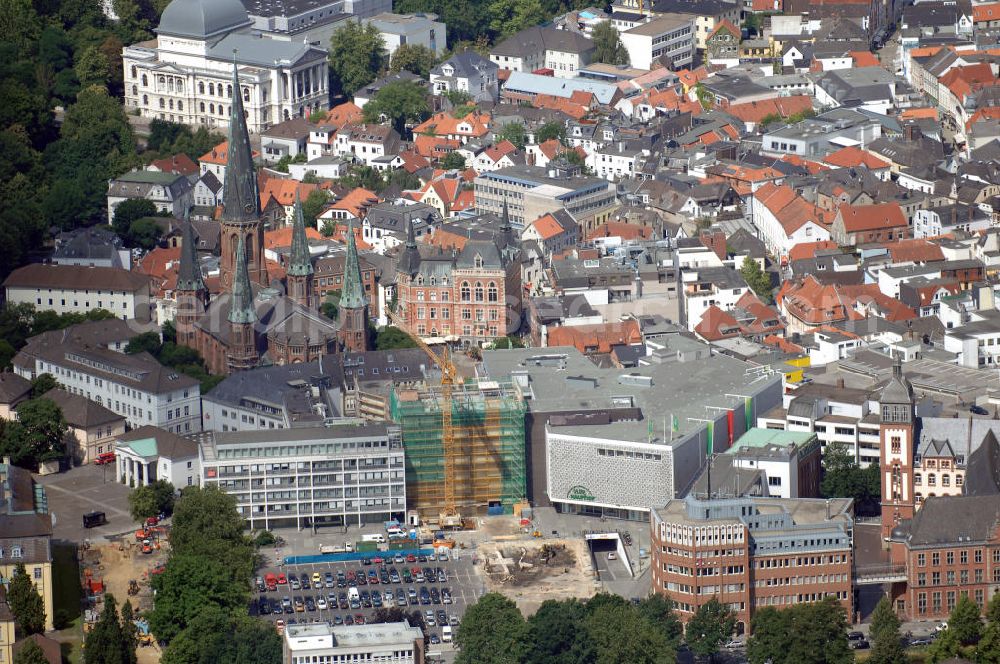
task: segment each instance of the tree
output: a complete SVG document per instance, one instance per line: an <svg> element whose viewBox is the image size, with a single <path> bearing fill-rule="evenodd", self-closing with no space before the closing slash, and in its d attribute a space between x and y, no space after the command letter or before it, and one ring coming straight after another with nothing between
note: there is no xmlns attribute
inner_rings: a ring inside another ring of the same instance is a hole
<svg viewBox="0 0 1000 664"><path fill-rule="evenodd" d="M628 52L621 41L619 33L611 21L603 21L594 26L592 37L595 49L593 58L595 62L617 65L628 65L630 61Z"/></svg>
<svg viewBox="0 0 1000 664"><path fill-rule="evenodd" d="M513 336L497 337L492 343L492 349L496 350L520 348L524 348L524 345L520 338Z"/></svg>
<svg viewBox="0 0 1000 664"><path fill-rule="evenodd" d="M539 0L490 0L488 8L490 19L490 27L499 37L504 38L523 30L540 24L550 18Z"/></svg>
<svg viewBox="0 0 1000 664"><path fill-rule="evenodd" d="M156 247L162 236L163 232L160 226L154 219L148 218L142 218L131 223L123 240L126 246L131 247L137 247L149 251Z"/></svg>
<svg viewBox="0 0 1000 664"><path fill-rule="evenodd" d="M35 468L42 462L57 460L65 455L65 439L68 429L60 408L51 399L37 398L26 401L17 407L18 420L4 422L0 435L0 456L10 456L14 464Z"/></svg>
<svg viewBox="0 0 1000 664"><path fill-rule="evenodd" d="M527 627L523 617L514 602L498 593L490 592L480 597L478 601L467 609L455 637L456 645L460 650L455 664L517 664L520 659Z"/></svg>
<svg viewBox="0 0 1000 664"><path fill-rule="evenodd" d="M565 139L566 133L566 129L563 123L555 121L548 121L537 130L535 137L536 143L542 143L549 140L557 140L562 143Z"/></svg>
<svg viewBox="0 0 1000 664"><path fill-rule="evenodd" d="M434 65L437 58L436 54L428 47L418 44L402 44L396 49L391 58L389 72L408 71L422 78L428 79L431 69Z"/></svg>
<svg viewBox="0 0 1000 664"><path fill-rule="evenodd" d="M374 81L386 67L387 53L383 38L374 24L348 21L344 26L336 30L331 37L329 56L329 66L334 80L345 95L352 96L358 90Z"/></svg>
<svg viewBox="0 0 1000 664"><path fill-rule="evenodd" d="M828 445L823 456L823 476L820 489L823 497L846 497L853 498L858 506L876 503L880 498L880 491L878 466L873 464L867 469L861 469L848 452L845 444L836 442Z"/></svg>
<svg viewBox="0 0 1000 664"><path fill-rule="evenodd" d="M49 664L49 661L40 646L34 640L27 640L21 649L14 657L13 664Z"/></svg>
<svg viewBox="0 0 1000 664"><path fill-rule="evenodd" d="M700 82L696 84L695 89L696 96L703 109L709 110L715 105L715 96L704 87L703 83Z"/></svg>
<svg viewBox="0 0 1000 664"><path fill-rule="evenodd" d="M947 631L952 634L962 646L976 644L982 636L982 628L981 613L977 604L964 593L959 598L949 617Z"/></svg>
<svg viewBox="0 0 1000 664"><path fill-rule="evenodd" d="M150 200L142 198L131 198L121 202L115 207L111 224L114 231L124 240L129 237L129 232L133 223L138 219L155 216L157 212L155 204Z"/></svg>
<svg viewBox="0 0 1000 664"><path fill-rule="evenodd" d="M7 593L7 601L14 618L15 624L18 634L22 637L44 632L46 616L44 608L44 601L27 573L23 563L18 563L15 567Z"/></svg>
<svg viewBox="0 0 1000 664"><path fill-rule="evenodd" d="M376 340L376 350L387 350L409 348L415 348L416 344L410 336L398 328L391 326L388 326L378 329Z"/></svg>
<svg viewBox="0 0 1000 664"><path fill-rule="evenodd" d="M251 543L244 533L245 522L237 510L235 498L214 487L185 487L174 506L170 543L174 554L190 554L221 562L233 579L246 580L251 576L254 562L254 551Z"/></svg>
<svg viewBox="0 0 1000 664"><path fill-rule="evenodd" d="M203 609L192 621L191 625L175 638L163 653L162 664L227 664L236 662L243 664L281 664L281 638L268 623L243 616L235 616L215 607Z"/></svg>
<svg viewBox="0 0 1000 664"><path fill-rule="evenodd" d="M430 116L430 109L425 88L416 82L407 80L400 80L391 82L383 86L376 94L373 99L364 106L364 117L366 122L380 122L383 117L389 120L398 133L402 136L405 132L407 123L418 123Z"/></svg>
<svg viewBox="0 0 1000 664"><path fill-rule="evenodd" d="M882 597L873 612L870 633L874 643L869 662L873 664L906 664L906 657L902 646L900 634L900 621L893 610L891 603L887 597Z"/></svg>
<svg viewBox="0 0 1000 664"><path fill-rule="evenodd" d="M130 603L126 603L130 623L125 626L119 615L116 600L113 594L107 593L104 599L104 607L97 622L86 638L84 652L84 664L134 664L136 660L135 649L136 643L131 622L132 611Z"/></svg>
<svg viewBox="0 0 1000 664"><path fill-rule="evenodd" d="M168 515L172 513L174 504L174 488L171 483L163 480L157 480L151 484L138 487L131 491L128 497L130 513L133 519L138 522L143 523L149 518L163 514Z"/></svg>
<svg viewBox="0 0 1000 664"><path fill-rule="evenodd" d="M319 189L311 190L306 198L302 203L303 216L306 227L314 227L318 216L322 213L324 209L329 202L329 195L325 190Z"/></svg>
<svg viewBox="0 0 1000 664"><path fill-rule="evenodd" d="M686 641L695 655L706 657L713 655L727 641L734 631L736 620L735 615L729 607L722 604L714 597L699 608L687 624L686 633Z"/></svg>
<svg viewBox="0 0 1000 664"><path fill-rule="evenodd" d="M19 49L26 50L37 39L42 29L42 22L30 0L0 0L0 40L16 45Z"/></svg>
<svg viewBox="0 0 1000 664"><path fill-rule="evenodd" d="M758 262L749 256L746 256L740 269L740 272L747 284L761 300L767 305L773 300L771 290L771 280L770 275L761 268Z"/></svg>
<svg viewBox="0 0 1000 664"><path fill-rule="evenodd" d="M451 151L440 162L440 168L447 170L464 170L466 167L466 159L458 151Z"/></svg>
<svg viewBox="0 0 1000 664"><path fill-rule="evenodd" d="M444 95L455 108L462 107L472 104L473 100L472 95L465 91L461 90L449 90L444 93Z"/></svg>
<svg viewBox="0 0 1000 664"><path fill-rule="evenodd" d="M653 627L661 632L667 640L671 651L676 652L683 636L683 625L674 609L674 603L670 598L658 593L653 593L639 603L637 608L639 615L646 619Z"/></svg>
<svg viewBox="0 0 1000 664"><path fill-rule="evenodd" d="M136 650L138 646L138 628L134 622L135 618L135 613L130 601L126 600L121 612L122 638L122 650L126 657L126 664L136 664L137 659L136 654Z"/></svg>
<svg viewBox="0 0 1000 664"><path fill-rule="evenodd" d="M497 142L505 140L509 141L519 150L525 147L527 139L527 134L524 125L519 122L511 122L503 125L496 137Z"/></svg>
<svg viewBox="0 0 1000 664"><path fill-rule="evenodd" d="M854 661L846 639L846 612L836 599L828 598L820 602L799 604L780 611L772 607L765 607L758 611L753 620L753 633L748 642L747 656L752 664L798 664L805 661L815 664L847 664Z"/></svg>
<svg viewBox="0 0 1000 664"><path fill-rule="evenodd" d="M526 648L522 664L592 664L595 660L594 648L588 631L582 627L587 614L585 606L576 598L562 601L546 600L527 622Z"/></svg>
<svg viewBox="0 0 1000 664"><path fill-rule="evenodd" d="M631 664L674 664L676 653L671 648L665 634L640 617L636 608L624 602L597 602L592 607L591 600L587 604L588 616L585 622L586 629L593 643L596 664L616 664L627 661Z"/></svg>
<svg viewBox="0 0 1000 664"><path fill-rule="evenodd" d="M944 630L932 643L928 650L928 656L931 664L936 664L944 660L959 656L962 651L960 641L951 630Z"/></svg>
<svg viewBox="0 0 1000 664"><path fill-rule="evenodd" d="M43 373L35 377L31 382L31 394L32 398L39 398L51 390L59 387L59 383L51 373Z"/></svg>
<svg viewBox="0 0 1000 664"><path fill-rule="evenodd" d="M90 46L83 50L78 56L74 65L74 70L81 86L85 88L92 85L107 86L109 79L109 64L108 59L102 51L97 46Z"/></svg>
<svg viewBox="0 0 1000 664"><path fill-rule="evenodd" d="M158 639L169 643L191 624L203 609L213 607L229 612L244 607L249 600L247 581L249 575L237 577L222 563L208 556L185 553L179 554L173 553L164 571L153 578L152 586L156 594L154 609L149 616L151 629Z"/></svg>
<svg viewBox="0 0 1000 664"><path fill-rule="evenodd" d="M125 349L125 354L136 354L144 352L148 352L155 357L159 354L162 346L162 342L159 334L154 331L142 333L130 339Z"/></svg>

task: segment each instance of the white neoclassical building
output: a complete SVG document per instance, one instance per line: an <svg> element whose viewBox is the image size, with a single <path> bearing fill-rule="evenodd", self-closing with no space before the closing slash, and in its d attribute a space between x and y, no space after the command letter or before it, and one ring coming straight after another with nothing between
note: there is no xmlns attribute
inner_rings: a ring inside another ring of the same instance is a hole
<svg viewBox="0 0 1000 664"><path fill-rule="evenodd" d="M305 42L274 39L253 31L251 18L240 0L173 0L163 12L156 39L125 47L123 51L126 110L138 109L143 117L156 118L198 127L225 129L228 125L229 107L231 102L233 61L235 56L249 131L256 133L292 117L308 115L312 110L329 108L327 53L322 49Z"/></svg>

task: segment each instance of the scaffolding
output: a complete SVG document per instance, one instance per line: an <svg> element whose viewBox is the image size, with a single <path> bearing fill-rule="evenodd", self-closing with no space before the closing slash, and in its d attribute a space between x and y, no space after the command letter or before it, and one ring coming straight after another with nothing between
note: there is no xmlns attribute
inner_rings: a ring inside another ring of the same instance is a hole
<svg viewBox="0 0 1000 664"><path fill-rule="evenodd" d="M525 458L525 403L520 389L512 382L473 381L451 386L452 395L449 411L443 411L445 403L440 386L393 389L390 398L391 418L401 426L406 463L407 505L423 514L435 516L446 507L444 474L443 415L449 413L452 420L456 452L453 456L454 470L454 507L464 513L512 513L514 504L523 501L526 495Z"/></svg>

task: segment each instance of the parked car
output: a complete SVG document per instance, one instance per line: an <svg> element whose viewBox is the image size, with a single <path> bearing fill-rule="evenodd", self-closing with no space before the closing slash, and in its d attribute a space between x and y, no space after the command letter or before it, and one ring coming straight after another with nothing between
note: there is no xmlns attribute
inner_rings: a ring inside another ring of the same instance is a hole
<svg viewBox="0 0 1000 664"><path fill-rule="evenodd" d="M985 408L977 405L972 405L969 409L971 413L979 415L989 415L989 411Z"/></svg>
<svg viewBox="0 0 1000 664"><path fill-rule="evenodd" d="M849 648L856 650L869 649L870 645L868 641L864 639L859 640L849 641Z"/></svg>

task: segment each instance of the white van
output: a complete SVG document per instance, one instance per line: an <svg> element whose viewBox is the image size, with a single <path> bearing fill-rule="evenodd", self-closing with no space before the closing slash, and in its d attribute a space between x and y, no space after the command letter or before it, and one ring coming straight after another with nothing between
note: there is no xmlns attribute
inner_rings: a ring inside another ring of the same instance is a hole
<svg viewBox="0 0 1000 664"><path fill-rule="evenodd" d="M447 625L442 628L442 642L448 643L452 641L452 627Z"/></svg>
<svg viewBox="0 0 1000 664"><path fill-rule="evenodd" d="M362 536L362 542L370 542L385 543L386 539L384 535L380 534L366 534Z"/></svg>

